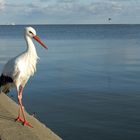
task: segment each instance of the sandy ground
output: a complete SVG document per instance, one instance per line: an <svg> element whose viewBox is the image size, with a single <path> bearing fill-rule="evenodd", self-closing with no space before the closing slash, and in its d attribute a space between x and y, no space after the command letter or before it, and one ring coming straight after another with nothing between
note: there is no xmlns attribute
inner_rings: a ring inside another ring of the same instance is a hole
<svg viewBox="0 0 140 140"><path fill-rule="evenodd" d="M33 126L33 128L27 127L28 126L23 126L21 123L17 122L15 122L15 120L18 110L18 105L6 95L2 93L0 93L0 140L61 140L61 138L59 137L53 132L43 124L38 121L38 120L31 116L27 113L26 112L27 119Z"/></svg>

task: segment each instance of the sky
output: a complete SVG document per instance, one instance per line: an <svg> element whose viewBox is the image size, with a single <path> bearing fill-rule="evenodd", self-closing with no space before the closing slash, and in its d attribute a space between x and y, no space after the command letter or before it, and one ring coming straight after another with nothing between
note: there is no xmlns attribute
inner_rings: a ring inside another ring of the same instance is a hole
<svg viewBox="0 0 140 140"><path fill-rule="evenodd" d="M10 24L14 23L17 24L106 24L110 23L115 24L139 24L140 22L140 0L22 0L24 1L16 0L0 0L0 24Z"/></svg>

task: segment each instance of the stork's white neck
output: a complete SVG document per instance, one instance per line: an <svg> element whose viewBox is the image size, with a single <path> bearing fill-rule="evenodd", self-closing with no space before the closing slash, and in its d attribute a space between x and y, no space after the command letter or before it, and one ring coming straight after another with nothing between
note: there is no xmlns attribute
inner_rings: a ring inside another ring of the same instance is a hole
<svg viewBox="0 0 140 140"><path fill-rule="evenodd" d="M25 56L26 60L24 61L29 61L25 63L29 63L27 64L29 69L28 73L31 75L33 75L36 70L36 67L37 59L39 59L39 58L36 52L36 49L31 38L29 36L25 36L25 39L27 44L27 48L25 52L24 53L26 57Z"/></svg>
<svg viewBox="0 0 140 140"><path fill-rule="evenodd" d="M29 53L35 54L33 53L37 54L36 51L36 49L31 38L30 37L26 35L25 38L27 46L26 52L27 51Z"/></svg>
<svg viewBox="0 0 140 140"><path fill-rule="evenodd" d="M27 55L29 56L33 59L35 60L33 61L37 61L38 58L39 60L39 58L36 51L35 45L34 45L32 40L29 36L25 36L26 44L27 44L27 48L25 52L25 53L29 54Z"/></svg>

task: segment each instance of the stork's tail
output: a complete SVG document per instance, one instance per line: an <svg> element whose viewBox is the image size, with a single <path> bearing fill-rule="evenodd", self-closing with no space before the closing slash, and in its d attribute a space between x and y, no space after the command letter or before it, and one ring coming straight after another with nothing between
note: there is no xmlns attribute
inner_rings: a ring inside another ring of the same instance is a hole
<svg viewBox="0 0 140 140"><path fill-rule="evenodd" d="M9 87L8 84L11 83L13 83L13 79L11 77L7 76L6 76L2 74L0 77L0 91L6 93L10 92L9 91Z"/></svg>

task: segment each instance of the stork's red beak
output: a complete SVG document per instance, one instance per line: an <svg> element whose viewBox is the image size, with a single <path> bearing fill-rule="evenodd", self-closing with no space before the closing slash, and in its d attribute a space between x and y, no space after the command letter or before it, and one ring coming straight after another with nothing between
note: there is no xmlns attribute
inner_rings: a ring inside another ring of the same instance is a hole
<svg viewBox="0 0 140 140"><path fill-rule="evenodd" d="M37 35L32 37L39 43L46 49L48 49L48 48L40 39Z"/></svg>

